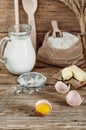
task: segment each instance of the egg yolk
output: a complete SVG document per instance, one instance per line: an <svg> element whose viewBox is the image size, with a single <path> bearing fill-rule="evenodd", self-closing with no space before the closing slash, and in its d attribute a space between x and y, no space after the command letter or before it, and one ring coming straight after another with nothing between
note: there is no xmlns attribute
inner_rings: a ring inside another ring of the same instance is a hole
<svg viewBox="0 0 86 130"><path fill-rule="evenodd" d="M42 104L37 105L36 109L37 111L38 112L44 115L46 115L51 112L51 108L48 104L44 103L40 103Z"/></svg>

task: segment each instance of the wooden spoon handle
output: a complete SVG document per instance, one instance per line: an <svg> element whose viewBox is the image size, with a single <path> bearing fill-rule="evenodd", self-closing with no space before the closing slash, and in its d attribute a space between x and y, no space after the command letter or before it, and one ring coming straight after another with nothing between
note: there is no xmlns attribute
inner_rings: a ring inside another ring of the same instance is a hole
<svg viewBox="0 0 86 130"><path fill-rule="evenodd" d="M54 31L59 31L60 30L58 26L58 24L56 20L52 20L51 23L52 26Z"/></svg>
<svg viewBox="0 0 86 130"><path fill-rule="evenodd" d="M19 0L14 0L15 12L15 24L17 28L16 29L17 32L19 32Z"/></svg>
<svg viewBox="0 0 86 130"><path fill-rule="evenodd" d="M28 21L31 26L32 26L31 37L33 45L33 46L36 52L36 28L35 21L34 14L30 14L32 15L29 15Z"/></svg>

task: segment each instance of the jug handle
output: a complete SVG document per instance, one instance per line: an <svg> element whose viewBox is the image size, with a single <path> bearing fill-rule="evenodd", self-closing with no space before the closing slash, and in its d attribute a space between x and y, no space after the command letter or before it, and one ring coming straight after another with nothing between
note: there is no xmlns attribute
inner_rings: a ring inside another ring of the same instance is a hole
<svg viewBox="0 0 86 130"><path fill-rule="evenodd" d="M4 37L6 38L1 39L0 44L0 62L5 63L7 62L6 57L5 59L3 55L4 53L4 52L7 42L11 40L9 37Z"/></svg>

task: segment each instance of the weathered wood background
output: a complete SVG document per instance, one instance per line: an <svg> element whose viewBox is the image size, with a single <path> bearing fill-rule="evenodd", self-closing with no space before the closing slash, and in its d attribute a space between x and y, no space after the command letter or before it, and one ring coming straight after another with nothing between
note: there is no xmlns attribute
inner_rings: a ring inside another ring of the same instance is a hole
<svg viewBox="0 0 86 130"><path fill-rule="evenodd" d="M54 129L55 130L59 129L60 130L86 130L86 87L77 90L79 91L81 96L82 96L83 102L80 106L76 107L69 107L66 103L63 95L60 94L56 92L54 87L55 85L56 80L52 76L57 72L57 68L37 68L33 71L36 71L44 74L48 78L48 82L44 90L38 93L34 93L33 96L28 94L23 94L17 95L10 93L12 91L12 87L16 85L17 81L17 76L14 76L8 72L4 66L0 62L0 130L50 130ZM40 46L43 40L45 33L51 29L51 27L50 23L52 19L54 19L58 20L60 28L63 30L69 30L75 32L79 32L80 30L79 25L76 18L74 13L71 10L58 0L38 0L38 9L35 16L36 17L37 33L37 41L38 47ZM14 0L0 0L0 39L7 35L7 28L15 24L14 15ZM53 108L51 115L50 115L46 117L39 117L35 115L34 110L34 106L36 102L42 98L45 99L49 100L52 104ZM23 9L22 4L22 0L20 0L19 6L20 10L20 23L27 23L27 16Z"/></svg>
<svg viewBox="0 0 86 130"><path fill-rule="evenodd" d="M54 19L58 20L60 29L65 30L69 30L75 32L79 32L80 30L78 22L75 15L71 10L58 0L38 0L38 7L37 11L35 15L36 20L37 32L37 44L38 46L42 43L45 33L51 29L51 25L50 23L52 19ZM0 38L1 38L7 35L7 31L8 27L9 27L15 24L14 13L14 0L0 0ZM27 23L27 15L24 11L22 5L22 0L19 1L20 17L20 23Z"/></svg>

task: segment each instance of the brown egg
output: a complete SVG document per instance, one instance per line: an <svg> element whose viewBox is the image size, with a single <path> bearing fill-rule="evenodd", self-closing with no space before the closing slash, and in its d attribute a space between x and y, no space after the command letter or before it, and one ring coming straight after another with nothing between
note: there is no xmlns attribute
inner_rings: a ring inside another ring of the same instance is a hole
<svg viewBox="0 0 86 130"><path fill-rule="evenodd" d="M63 82L61 81L57 81L56 85L55 83L55 88L57 92L64 94L68 92L70 89L70 85L71 84L67 85Z"/></svg>
<svg viewBox="0 0 86 130"><path fill-rule="evenodd" d="M81 104L82 102L82 100L80 95L76 90L72 90L68 92L66 96L66 100L67 104L69 104L71 106L77 106Z"/></svg>
<svg viewBox="0 0 86 130"><path fill-rule="evenodd" d="M52 106L49 102L48 100L42 99L43 100L39 100L36 104L35 107L37 115L44 116L46 116L50 114L52 110Z"/></svg>

